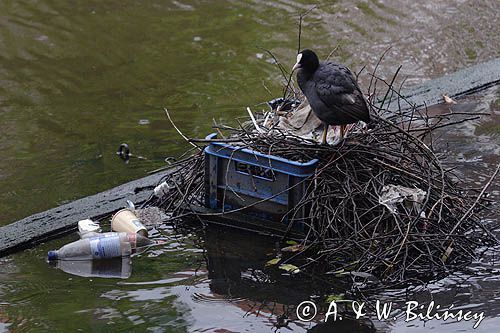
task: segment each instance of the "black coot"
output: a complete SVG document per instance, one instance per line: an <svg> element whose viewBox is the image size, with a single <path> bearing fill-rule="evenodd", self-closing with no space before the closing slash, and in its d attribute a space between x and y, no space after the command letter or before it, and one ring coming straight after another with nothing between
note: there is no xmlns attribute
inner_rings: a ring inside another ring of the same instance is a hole
<svg viewBox="0 0 500 333"><path fill-rule="evenodd" d="M306 49L297 54L297 63L294 65L293 70L298 69L297 76L298 85L306 97L313 111L316 115L324 124L324 130L321 143L326 144L326 136L329 125L341 125L341 135L343 139L345 129L345 125L354 123L360 120L366 122L370 121L369 111L367 103L361 92L354 76L347 67L327 61L325 62L320 62L316 54L310 50Z"/></svg>

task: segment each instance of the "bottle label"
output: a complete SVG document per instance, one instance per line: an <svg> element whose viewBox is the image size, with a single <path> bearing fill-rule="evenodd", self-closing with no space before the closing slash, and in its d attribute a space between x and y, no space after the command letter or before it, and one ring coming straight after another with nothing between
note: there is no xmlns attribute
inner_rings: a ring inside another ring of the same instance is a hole
<svg viewBox="0 0 500 333"><path fill-rule="evenodd" d="M108 237L96 237L90 239L90 244L93 258L98 259L106 258L121 257L121 247L119 235Z"/></svg>

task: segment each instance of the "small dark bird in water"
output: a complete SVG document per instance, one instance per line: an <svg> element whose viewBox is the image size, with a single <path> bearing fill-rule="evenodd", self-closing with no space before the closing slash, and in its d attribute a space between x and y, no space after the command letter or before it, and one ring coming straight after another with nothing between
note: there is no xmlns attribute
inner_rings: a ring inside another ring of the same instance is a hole
<svg viewBox="0 0 500 333"><path fill-rule="evenodd" d="M314 114L324 123L324 129L322 137L322 143L326 144L327 131L330 125L341 125L341 137L343 139L346 125L359 121L370 122L369 109L366 100L361 92L356 79L347 67L328 61L320 62L316 54L310 50L306 49L297 54L297 61L292 70L298 69L297 76L297 81L300 88L306 97Z"/></svg>

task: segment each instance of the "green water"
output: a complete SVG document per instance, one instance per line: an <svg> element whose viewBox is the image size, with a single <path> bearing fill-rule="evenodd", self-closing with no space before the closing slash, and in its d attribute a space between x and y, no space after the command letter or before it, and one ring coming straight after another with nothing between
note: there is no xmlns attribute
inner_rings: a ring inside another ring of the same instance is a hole
<svg viewBox="0 0 500 333"><path fill-rule="evenodd" d="M39 332L70 332L81 331L85 332L128 331L132 325L136 331L145 331L147 327L162 327L176 331L184 331L187 325L185 318L186 312L171 306L176 297L169 290L181 281L183 285L193 284L206 274L201 273L197 278L194 271L200 256L182 248L172 249L150 259L138 257L132 258L133 266L132 270L133 276L125 284L116 279L88 278L70 275L49 265L42 259L50 247L42 246L36 249L25 251L16 258L16 267L9 261L2 263L3 285L0 292L10 295L6 303L0 302L0 321L6 320L14 331ZM67 237L54 243L49 246L59 246L76 238ZM10 279L10 275L23 280L23 284L17 284ZM149 285L142 286L139 281L148 281ZM14 271L5 274L10 268Z"/></svg>
<svg viewBox="0 0 500 333"><path fill-rule="evenodd" d="M211 131L212 119L235 124L235 117L244 116L246 106L261 108L259 104L282 93L282 77L272 59L262 48L271 50L288 69L293 65L297 46L297 14L311 8L312 1L271 1L52 1L1 1L0 9L0 226L63 203L113 187L163 165L165 156L178 156L189 147L167 121L163 109L167 107L176 123L188 136L203 137ZM132 276L127 280L77 277L50 266L45 261L46 251L60 246L77 237L73 235L0 259L0 332L151 331L155 332L212 331L222 328L232 331L271 332L276 319L266 310L262 316L246 316L253 290L233 294L233 284L225 294L216 288L205 257L189 238L177 240L173 235L165 248L153 250L133 259ZM500 9L497 1L466 2L459 4L453 1L407 3L400 0L382 1L319 1L319 7L308 15L303 24L302 46L315 49L323 59L335 48L332 59L350 65L356 71L365 65L371 70L383 51L392 46L380 68L381 75L389 76L403 63L402 75L410 85L499 56L498 13ZM133 153L146 159L133 158L127 165L114 154L122 142L128 143ZM307 331L307 324L291 323L293 331ZM295 299L278 299L278 304L297 304ZM283 295L300 288L295 287L273 293ZM493 304L492 316L498 313Z"/></svg>
<svg viewBox="0 0 500 333"><path fill-rule="evenodd" d="M159 2L139 5L134 2L77 3L61 1L50 4L15 5L3 2L0 6L1 45L0 50L0 146L2 153L0 164L0 183L3 190L0 196L1 225L75 198L94 193L135 178L161 165L165 157L179 155L188 147L167 122L163 107L169 108L176 123L190 136L203 136L208 133L213 118L229 121L242 114L243 107L271 98L263 86L263 82L276 95L281 93L275 66L254 56L261 51L256 47L272 48L282 46L288 49L294 45L293 34L283 40L272 31L293 24L293 19L274 14L274 19L280 24L266 26L256 23L260 19L267 19L274 12L255 13L245 7L227 4L196 4L196 9L184 10ZM121 142L129 143L133 153L143 156L149 160L135 160L128 165L121 163L114 154ZM140 126L140 120L147 120L147 124Z"/></svg>

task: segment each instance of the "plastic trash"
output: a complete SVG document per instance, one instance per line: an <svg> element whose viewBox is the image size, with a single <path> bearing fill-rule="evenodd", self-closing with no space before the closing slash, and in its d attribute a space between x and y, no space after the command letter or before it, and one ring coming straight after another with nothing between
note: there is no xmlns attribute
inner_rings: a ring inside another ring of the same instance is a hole
<svg viewBox="0 0 500 333"><path fill-rule="evenodd" d="M122 143L119 147L117 153L118 156L123 160L127 162L129 161L131 155L129 146L125 143Z"/></svg>
<svg viewBox="0 0 500 333"><path fill-rule="evenodd" d="M280 97L267 102L267 103L271 108L273 110L277 110L279 107L279 111L288 111L296 107L300 104L300 100L290 99L285 99L281 97Z"/></svg>
<svg viewBox="0 0 500 333"><path fill-rule="evenodd" d="M114 278L126 279L130 277L132 272L131 259L127 256L122 258L116 258L101 260L58 260L54 262L56 268L60 269L65 272L74 275L85 277Z"/></svg>
<svg viewBox="0 0 500 333"><path fill-rule="evenodd" d="M398 211L398 204L403 204L406 209L410 210L414 209L417 211L421 208L421 203L425 200L427 192L418 188L408 188L403 186L395 185L385 185L382 189L379 198L379 203L385 206L395 215ZM425 213L422 211L423 217L425 217Z"/></svg>
<svg viewBox="0 0 500 333"><path fill-rule="evenodd" d="M84 219L86 220L82 220L78 221L78 228L80 236L82 236L90 232L95 232L97 233L101 231L100 225L97 223L89 219Z"/></svg>
<svg viewBox="0 0 500 333"><path fill-rule="evenodd" d="M153 245L157 244L161 244L161 241L158 242L150 239L139 234L126 233L122 232L119 233L115 232L108 232L102 233L90 232L82 236L82 239L91 238L101 238L114 237L118 234L126 234L131 244L132 253L136 249Z"/></svg>
<svg viewBox="0 0 500 333"><path fill-rule="evenodd" d="M167 181L164 181L162 182L154 188L154 194L157 198L161 198L168 194L170 190L175 189L175 185L172 184Z"/></svg>
<svg viewBox="0 0 500 333"><path fill-rule="evenodd" d="M128 208L133 211L136 209L135 206L135 204L130 200L126 200L127 208Z"/></svg>
<svg viewBox="0 0 500 333"><path fill-rule="evenodd" d="M150 239L139 234L119 232L112 232L98 233L94 232L92 233L88 233L81 238L99 238L114 237L117 235L126 234L131 244L132 251L138 248L159 244L155 241Z"/></svg>
<svg viewBox="0 0 500 333"><path fill-rule="evenodd" d="M80 234L80 238L82 239L86 238L97 237L101 236L106 237L105 235L108 233L92 232L86 232L88 233Z"/></svg>
<svg viewBox="0 0 500 333"><path fill-rule="evenodd" d="M155 244L155 242L138 234L121 232L119 233L112 232L100 234L94 233L77 241L68 244L62 247L58 250L48 252L48 260L80 260L105 259L130 256L130 254L138 248Z"/></svg>
<svg viewBox="0 0 500 333"><path fill-rule="evenodd" d="M112 218L111 223L111 230L118 232L137 233L141 235L146 237L148 236L148 232L146 228L140 221L133 211L128 208L124 208L116 213Z"/></svg>

